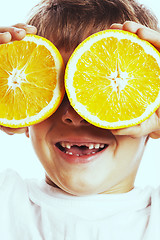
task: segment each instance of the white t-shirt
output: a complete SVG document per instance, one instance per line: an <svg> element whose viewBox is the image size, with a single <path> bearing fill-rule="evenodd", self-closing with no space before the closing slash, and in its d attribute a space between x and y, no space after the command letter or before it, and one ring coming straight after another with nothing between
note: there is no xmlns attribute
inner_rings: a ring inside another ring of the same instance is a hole
<svg viewBox="0 0 160 240"><path fill-rule="evenodd" d="M24 180L12 170L8 170L0 175L0 239L5 240L91 240L117 240L121 239L126 240L160 240L160 188L155 190L148 187L143 190L136 188L128 193L118 194L100 194L88 196L77 197L68 194L59 189L50 186L43 181L29 180Z"/></svg>

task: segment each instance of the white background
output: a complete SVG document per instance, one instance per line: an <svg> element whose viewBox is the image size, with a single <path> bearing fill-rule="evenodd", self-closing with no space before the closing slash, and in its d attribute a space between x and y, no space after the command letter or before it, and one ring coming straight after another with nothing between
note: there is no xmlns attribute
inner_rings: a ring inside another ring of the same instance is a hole
<svg viewBox="0 0 160 240"><path fill-rule="evenodd" d="M44 171L35 154L30 143L30 140L23 135L19 135L9 136L2 132L0 132L0 171L9 168L15 169L23 178L44 178ZM141 164L136 180L136 185L141 186L149 185L156 186L160 183L160 140L150 140L142 160ZM5 26L12 25L19 22L24 22L28 13L32 6L39 2L39 0L24 0L26 1L18 0L0 0L0 26ZM138 0L142 3L146 5L153 10L155 14L159 17L160 9L160 5L159 0Z"/></svg>

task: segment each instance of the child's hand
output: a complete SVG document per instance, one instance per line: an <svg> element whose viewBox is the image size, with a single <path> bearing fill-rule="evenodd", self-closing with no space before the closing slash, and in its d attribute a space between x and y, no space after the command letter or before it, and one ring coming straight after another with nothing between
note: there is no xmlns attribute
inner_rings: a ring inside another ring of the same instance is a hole
<svg viewBox="0 0 160 240"><path fill-rule="evenodd" d="M143 136L148 135L152 138L157 139L155 138L160 138L160 107L152 116L140 124L135 126L122 129L112 130L112 133L115 135L130 135L132 137L139 137Z"/></svg>
<svg viewBox="0 0 160 240"><path fill-rule="evenodd" d="M19 128L13 128L5 127L0 125L0 130L1 130L9 135L19 134L24 133L26 132L28 128L27 127Z"/></svg>
<svg viewBox="0 0 160 240"><path fill-rule="evenodd" d="M24 38L26 34L36 34L37 30L36 27L25 24L20 23L13 26L9 27L0 27L0 44L7 43L11 41L18 40L22 40Z"/></svg>
<svg viewBox="0 0 160 240"><path fill-rule="evenodd" d="M20 23L10 27L0 27L0 44L8 43L8 42L16 40L22 40L25 36L27 34L36 34L37 30L34 26L32 26L25 24ZM16 133L25 133L27 128L17 128L19 129L10 128L2 126L0 126L0 130L1 130L5 132L10 135L12 135Z"/></svg>
<svg viewBox="0 0 160 240"><path fill-rule="evenodd" d="M160 138L160 107L151 117L142 123L136 126L131 127L123 129L113 130L112 131L113 134L118 135L129 135L133 137L138 137L146 135L148 135L152 138ZM153 30L135 22L128 21L123 24L112 24L110 28L112 29L116 29L128 31L134 33L138 35L138 37L144 40L146 40L156 47L157 50L160 51L160 33Z"/></svg>
<svg viewBox="0 0 160 240"><path fill-rule="evenodd" d="M112 29L116 29L123 30L137 34L138 37L151 43L159 52L160 50L160 33L147 27L135 22L129 21L127 21L123 24L112 24L110 28Z"/></svg>

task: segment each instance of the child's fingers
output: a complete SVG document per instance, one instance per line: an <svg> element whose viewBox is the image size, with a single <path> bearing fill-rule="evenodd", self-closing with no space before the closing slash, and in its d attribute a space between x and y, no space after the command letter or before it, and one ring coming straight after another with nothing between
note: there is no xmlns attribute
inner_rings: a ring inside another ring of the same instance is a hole
<svg viewBox="0 0 160 240"><path fill-rule="evenodd" d="M152 29L140 28L137 32L137 34L141 39L146 40L152 44L157 48L160 49L160 33L153 30Z"/></svg>
<svg viewBox="0 0 160 240"><path fill-rule="evenodd" d="M124 23L122 29L126 31L132 32L133 33L137 33L137 32L140 28L144 28L149 29L147 27L139 23L138 23L131 21L127 21L125 22Z"/></svg>
<svg viewBox="0 0 160 240"><path fill-rule="evenodd" d="M29 25L20 23L13 26L9 27L0 27L0 43L3 44L1 43L6 43L12 40L12 41L17 40L22 40L25 36L27 34L36 34L37 30L36 27Z"/></svg>
<svg viewBox="0 0 160 240"><path fill-rule="evenodd" d="M123 24L115 23L111 25L110 29L118 29L123 30L137 34L141 39L146 40L152 44L157 48L160 48L160 33L143 25L142 24L131 21L127 21Z"/></svg>
<svg viewBox="0 0 160 240"><path fill-rule="evenodd" d="M25 30L27 34L36 34L37 32L37 28L31 25L23 24L24 23L19 23L17 24L12 26L17 28L24 29Z"/></svg>
<svg viewBox="0 0 160 240"><path fill-rule="evenodd" d="M139 38L140 38L149 42L155 46L156 48L160 49L160 33L154 30L140 24L135 22L130 21L126 21L123 25L123 30L131 32L137 34Z"/></svg>
<svg viewBox="0 0 160 240"><path fill-rule="evenodd" d="M6 33L0 33L0 44L6 43L11 41L12 37L10 33L8 32L4 32Z"/></svg>
<svg viewBox="0 0 160 240"><path fill-rule="evenodd" d="M15 27L0 27L0 29L1 37L0 42L3 43L4 34L9 33L11 37L10 41L11 40L20 40L24 38L26 34L26 31L24 29L20 29Z"/></svg>
<svg viewBox="0 0 160 240"><path fill-rule="evenodd" d="M121 30L123 29L123 25L118 23L115 23L111 25L110 28L110 29L114 29Z"/></svg>
<svg viewBox="0 0 160 240"><path fill-rule="evenodd" d="M117 135L128 135L132 137L138 137L142 136L140 134L140 127L138 124L137 126L129 127L121 129L117 129L111 130L112 134Z"/></svg>
<svg viewBox="0 0 160 240"><path fill-rule="evenodd" d="M131 32L133 33L137 33L137 30L140 28L146 28L146 27L138 23L131 21L126 21L122 24L117 23L113 23L110 27L112 29L118 29Z"/></svg>
<svg viewBox="0 0 160 240"><path fill-rule="evenodd" d="M0 130L1 130L9 135L19 134L27 132L26 131L27 127L21 128L12 128L1 126L0 125Z"/></svg>
<svg viewBox="0 0 160 240"><path fill-rule="evenodd" d="M137 125L132 127L128 127L123 129L112 130L111 132L115 135L130 135L132 137L139 137L148 135L152 138L160 138L160 120L158 116L158 114L154 113L147 119L143 122Z"/></svg>

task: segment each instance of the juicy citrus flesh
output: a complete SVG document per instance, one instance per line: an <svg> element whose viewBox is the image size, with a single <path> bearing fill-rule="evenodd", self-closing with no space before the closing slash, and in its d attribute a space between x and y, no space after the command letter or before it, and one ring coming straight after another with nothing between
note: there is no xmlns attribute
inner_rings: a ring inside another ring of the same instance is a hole
<svg viewBox="0 0 160 240"><path fill-rule="evenodd" d="M62 100L64 94L63 77L63 61L60 54L54 45L46 39L33 35L28 35L22 40L0 45L0 124L5 126L17 128L26 126L40 122L52 114L57 108Z"/></svg>
<svg viewBox="0 0 160 240"><path fill-rule="evenodd" d="M136 125L148 118L160 105L160 54L153 46L146 41L140 39L134 34L120 30L106 30L92 35L79 45L72 55L66 68L65 81L66 90L71 104L80 115L89 122L99 127L111 129L116 129Z"/></svg>

